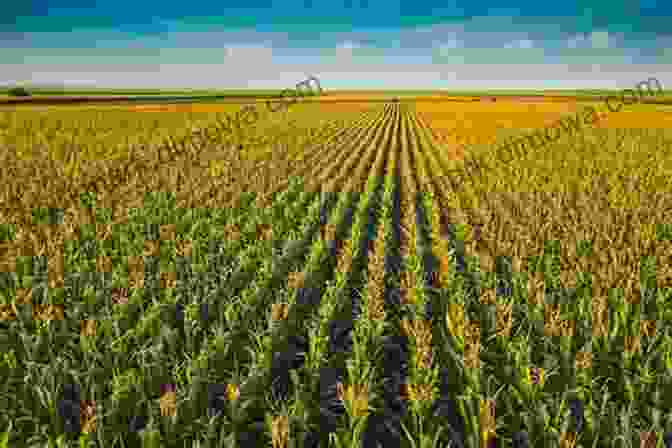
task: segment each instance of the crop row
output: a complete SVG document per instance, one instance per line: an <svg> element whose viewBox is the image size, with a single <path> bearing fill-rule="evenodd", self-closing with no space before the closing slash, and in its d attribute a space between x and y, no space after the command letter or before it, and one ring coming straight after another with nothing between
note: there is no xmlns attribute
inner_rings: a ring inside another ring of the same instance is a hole
<svg viewBox="0 0 672 448"><path fill-rule="evenodd" d="M485 258L470 254L474 234L467 222L479 213L480 194L473 183L455 183L452 163L437 149L430 129L408 104L391 103L362 114L351 127L325 131L323 144L286 152L297 159L290 178L268 190L261 208L252 192L238 193L234 207L205 211L175 209L174 198L159 196L131 215L128 223L111 226L107 240L97 242L95 226L83 227L64 254L65 272L76 266L84 271L69 277L63 289L48 289L51 270L43 257L18 265L16 275L2 275L2 293L15 312L0 334L9 351L3 355L2 400L20 402L0 422L13 425L12 442L33 446L65 442L63 431L79 435L97 446L306 446L488 447L493 446L618 446L614 440L635 440L669 430L672 341L668 329L653 328L665 305L663 296L644 296L640 302L593 297L590 277L571 292L557 286L557 250L550 245L531 272L524 272L505 254L497 254L493 270ZM40 321L29 318L31 304L67 304L64 319Z"/></svg>

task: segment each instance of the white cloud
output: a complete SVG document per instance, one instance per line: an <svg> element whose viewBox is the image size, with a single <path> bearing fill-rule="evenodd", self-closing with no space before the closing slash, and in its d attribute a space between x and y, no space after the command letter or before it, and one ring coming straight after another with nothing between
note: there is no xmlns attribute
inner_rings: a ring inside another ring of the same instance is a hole
<svg viewBox="0 0 672 448"><path fill-rule="evenodd" d="M109 70L94 64L81 65L27 64L3 65L2 80L29 79L37 83L61 83L65 80L81 79L94 80L103 87L196 88L283 88L294 85L312 74L318 78L323 89L358 88L379 88L384 89L425 87L451 89L512 88L632 88L640 81L654 76L664 82L666 74L672 72L672 66L661 64L601 64L593 67L591 62L584 64L437 64L416 64L358 61L335 61L313 60L302 64L278 62L247 67L219 63L210 65L177 64L160 66L140 65L119 66Z"/></svg>
<svg viewBox="0 0 672 448"><path fill-rule="evenodd" d="M55 82L91 80L104 85L166 86L282 88L296 84L309 73L325 80L323 88L338 88L344 84L390 88L442 82L450 76L451 85L497 87L526 85L533 88L541 83L552 85L592 83L609 87L612 77L627 86L637 81L638 76L627 71L640 71L641 61L672 62L672 38L627 40L620 34L603 31L569 34L562 30L532 30L526 25L513 32L495 19L491 21L475 20L460 25L450 24L369 31L321 32L319 39L310 40L311 34L301 35L301 41L294 34L262 32L252 29L231 31L217 30L198 32L160 32L147 38L122 34L99 37L93 33L67 37L73 45L57 52L48 48L49 39L61 43L52 33L37 33L30 38L40 42L31 48L1 48L0 81L31 78L36 82ZM86 41L85 36L98 43L95 49L77 47L76 41ZM659 72L663 66L657 65L652 69ZM610 73L608 67L616 67L615 73ZM514 50L502 52L502 47Z"/></svg>

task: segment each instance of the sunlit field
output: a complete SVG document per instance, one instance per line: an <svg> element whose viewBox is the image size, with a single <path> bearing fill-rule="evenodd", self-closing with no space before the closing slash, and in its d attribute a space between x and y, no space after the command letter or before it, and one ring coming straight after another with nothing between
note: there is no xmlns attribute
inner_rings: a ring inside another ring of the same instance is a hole
<svg viewBox="0 0 672 448"><path fill-rule="evenodd" d="M0 429L7 428L8 446L181 447L185 446L286 447L485 447L490 439L509 447L518 428L527 428L532 446L602 447L619 437L639 447L641 431L672 415L672 315L672 115L668 105L636 104L564 133L544 146L526 148L503 160L496 148L593 105L585 101L455 96L441 102L393 93L346 93L298 102L273 113L262 99L254 102L255 113L233 121L242 103L41 105L0 108L0 329L3 350L0 365Z"/></svg>

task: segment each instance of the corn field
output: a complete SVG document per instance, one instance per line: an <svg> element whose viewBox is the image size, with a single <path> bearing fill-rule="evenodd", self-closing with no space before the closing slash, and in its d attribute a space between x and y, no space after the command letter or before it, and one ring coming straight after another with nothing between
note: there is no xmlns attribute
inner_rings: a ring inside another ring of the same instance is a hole
<svg viewBox="0 0 672 448"><path fill-rule="evenodd" d="M87 137L55 129L48 139L4 120L0 142L5 148L0 195L0 338L2 349L0 373L0 446L33 447L402 447L624 447L672 447L672 140L667 132L596 130L569 137L503 165L484 148L474 148L466 160L450 160L426 117L405 100L351 110L325 110L323 119L314 111L289 113L277 122L261 122L251 135L209 136L192 143L159 144L165 132L154 122L145 139L115 143L117 154L109 164L101 161L102 144L86 146ZM17 155L33 153L28 162Z"/></svg>

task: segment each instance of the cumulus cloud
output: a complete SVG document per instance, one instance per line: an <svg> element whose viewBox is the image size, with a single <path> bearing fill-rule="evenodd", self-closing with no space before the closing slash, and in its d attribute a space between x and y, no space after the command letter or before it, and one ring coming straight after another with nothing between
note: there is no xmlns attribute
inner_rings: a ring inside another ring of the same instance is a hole
<svg viewBox="0 0 672 448"><path fill-rule="evenodd" d="M515 23L509 18L474 19L467 22L370 30L292 32L288 33L264 31L253 28L232 30L212 29L201 31L170 31L171 22L157 21L153 34L145 36L88 31L69 34L39 33L9 36L9 44L0 49L0 83L15 79L29 79L35 82L63 82L67 80L94 80L102 85L117 85L167 87L194 86L228 88L282 88L293 85L312 73L323 80L325 89L342 85L381 87L410 84L442 85L449 75L450 86L480 83L494 87L528 82L532 88L542 82L555 87L564 83L597 83L598 77L608 83L622 71L641 67L643 63L671 63L672 37L622 34L598 30L586 33L568 33L559 26ZM653 66L651 73L659 72L670 65ZM638 76L627 73L622 82L631 81ZM474 80L482 75L493 79ZM59 50L55 51L54 42L59 43Z"/></svg>

